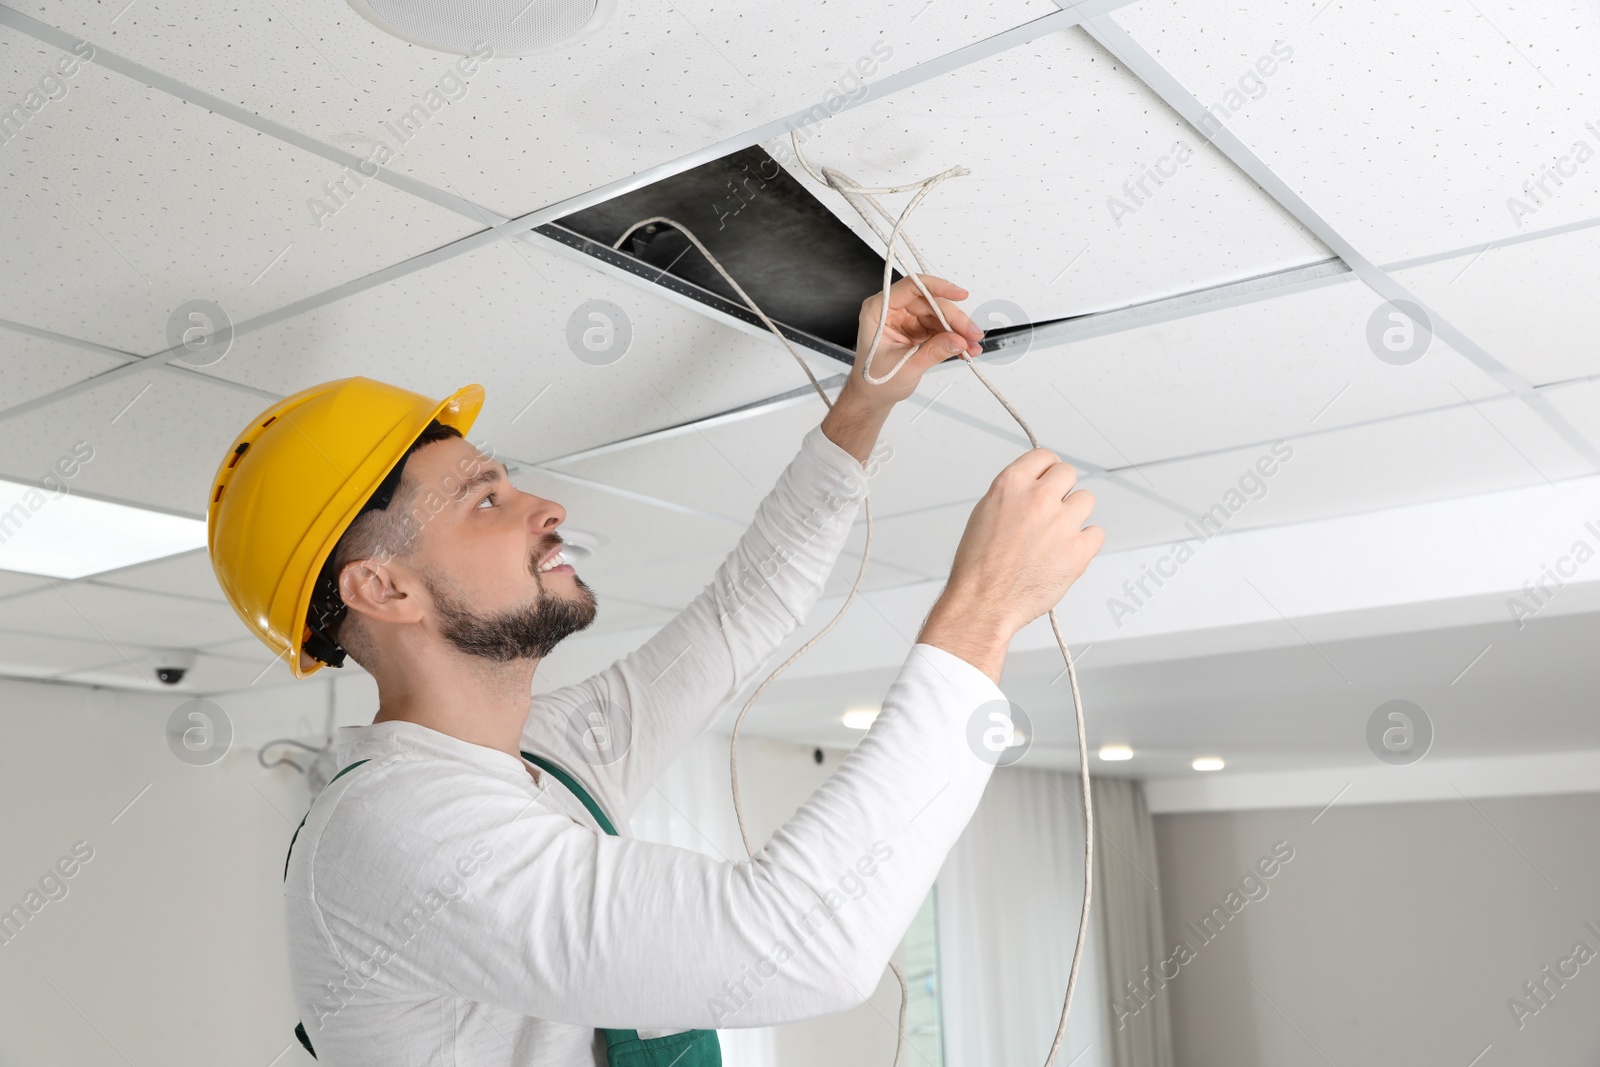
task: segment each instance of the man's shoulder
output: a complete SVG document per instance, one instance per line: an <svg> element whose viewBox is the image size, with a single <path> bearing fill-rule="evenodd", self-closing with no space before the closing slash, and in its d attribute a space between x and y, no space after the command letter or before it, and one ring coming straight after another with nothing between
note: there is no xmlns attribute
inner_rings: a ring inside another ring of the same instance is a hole
<svg viewBox="0 0 1600 1067"><path fill-rule="evenodd" d="M361 864L398 872L421 855L429 855L516 817L531 817L548 813L537 793L505 777L456 760L416 753L389 753L371 758L334 781L314 800L291 856L291 876L302 847L308 857L323 857L319 867Z"/></svg>

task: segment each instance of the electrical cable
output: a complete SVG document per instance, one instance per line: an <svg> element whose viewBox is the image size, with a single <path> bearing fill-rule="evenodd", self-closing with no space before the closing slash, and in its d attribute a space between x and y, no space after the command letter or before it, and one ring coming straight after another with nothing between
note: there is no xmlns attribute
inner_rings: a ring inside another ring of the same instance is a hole
<svg viewBox="0 0 1600 1067"><path fill-rule="evenodd" d="M911 213L940 182L971 172L960 165L908 186L863 187L838 170L824 167L819 174L805 159L794 131L789 134L797 160L811 178L840 194L887 247L877 329L860 368L862 379L873 386L890 380L922 346L914 344L887 373L875 379L870 371L887 323L894 262L913 281L946 331L954 332L935 299L922 282L920 274L932 273L904 227ZM1047 616L1066 665L1073 702L1079 753L1085 832L1083 903L1061 1016L1044 1067L1051 1067L1063 1042L1086 940L1093 878L1093 819L1085 723L1075 666L1053 606ZM867 568L874 528L869 492L863 496L866 530L861 563L847 599L827 625L768 675L743 706L734 723L730 748L730 773L735 814L747 856L754 856L742 809L738 772L738 736L744 717L766 689L786 669L832 630L856 597ZM790 352L828 409L833 405L805 360L779 329L695 235L684 225L662 215L637 221L611 245L617 250L638 228L655 223L666 223L683 234ZM958 355L1018 424L1034 448L1043 447L1027 422L981 371L965 350ZM891 960L888 965L902 989L894 1067L900 1067L904 1047L908 989L902 970ZM897 217L891 214L875 197L912 191L917 190ZM894 224L887 235L863 204ZM897 245L903 241L917 264L912 270Z"/></svg>

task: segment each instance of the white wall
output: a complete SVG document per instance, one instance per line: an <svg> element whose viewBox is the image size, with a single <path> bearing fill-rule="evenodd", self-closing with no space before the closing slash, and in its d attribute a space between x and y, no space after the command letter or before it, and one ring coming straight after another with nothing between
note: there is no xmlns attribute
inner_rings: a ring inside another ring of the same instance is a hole
<svg viewBox="0 0 1600 1067"><path fill-rule="evenodd" d="M267 1064L292 1041L296 1017L286 976L281 887L285 848L310 799L295 773L258 767L254 752L236 747L212 767L181 762L166 745L166 720L185 697L0 680L0 857L0 910L25 903L27 893L81 840L94 855L66 881L66 897L48 902L0 950L0 1064ZM271 717L246 710L257 697L231 702L246 732L292 725L298 717L322 727L326 685L278 691L279 711ZM314 1062L295 1045L278 1065Z"/></svg>
<svg viewBox="0 0 1600 1067"><path fill-rule="evenodd" d="M1519 1067L1600 1063L1600 874L1600 793L1561 796L1495 797L1427 802L1303 808L1157 815L1156 821L1167 945L1185 939L1195 955L1158 994L1170 997L1176 1067L1277 1067L1284 1064L1444 1064ZM1252 894L1207 942L1191 930L1277 842L1286 842L1295 856ZM1591 963L1567 965L1574 976L1519 1027L1507 1003L1518 995L1535 1007L1522 986L1573 955L1579 941L1597 956Z"/></svg>

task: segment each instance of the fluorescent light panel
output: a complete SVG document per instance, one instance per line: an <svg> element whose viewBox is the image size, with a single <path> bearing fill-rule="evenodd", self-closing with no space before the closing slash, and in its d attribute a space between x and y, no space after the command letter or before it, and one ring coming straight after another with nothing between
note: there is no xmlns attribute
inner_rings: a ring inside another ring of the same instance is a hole
<svg viewBox="0 0 1600 1067"><path fill-rule="evenodd" d="M200 548L206 545L206 525L203 521L166 514L0 479L0 569L73 580Z"/></svg>

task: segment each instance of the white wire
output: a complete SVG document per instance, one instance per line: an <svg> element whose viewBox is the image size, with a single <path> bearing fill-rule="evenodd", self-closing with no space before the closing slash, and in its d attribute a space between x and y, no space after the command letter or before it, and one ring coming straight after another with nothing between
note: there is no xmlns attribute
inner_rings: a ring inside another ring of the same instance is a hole
<svg viewBox="0 0 1600 1067"><path fill-rule="evenodd" d="M871 368L887 323L893 266L896 261L926 300L945 330L953 332L938 303L924 285L918 273L932 273L903 227L910 214L939 182L971 172L959 165L914 184L877 188L862 187L840 171L824 167L820 174L806 161L794 132L791 141L799 164L814 180L840 193L886 246L883 290L878 321L870 347L859 365L862 379L873 386L890 380L921 347L915 344L884 376L873 378ZM1073 701L1078 745L1085 828L1084 892L1080 919L1061 1016L1044 1067L1051 1067L1063 1042L1086 940L1093 878L1093 819L1085 724L1075 666L1053 607L1047 617L1064 659ZM831 630L854 601L866 571L874 531L870 493L863 497L866 531L861 563L847 599L827 625L768 675L743 706L734 723L730 749L730 773L735 814L747 856L754 856L742 809L738 772L738 735L745 716L772 681ZM636 222L612 244L617 249L639 228L657 222L672 226L690 241L793 356L824 403L831 409L832 404L807 363L775 324L689 229L666 216L656 216ZM1024 419L963 350L959 356L1014 419L1035 448L1041 447L1037 437ZM888 966L899 982L901 993L894 1067L900 1067L904 1047L908 988L901 969L891 961ZM915 193L898 216L892 215L875 197L915 189ZM862 206L862 202L893 224L887 235ZM916 269L907 264L897 245L902 239L916 262Z"/></svg>

